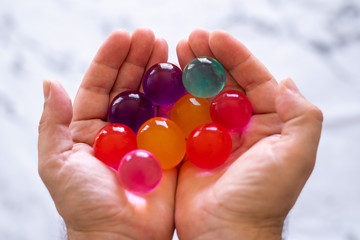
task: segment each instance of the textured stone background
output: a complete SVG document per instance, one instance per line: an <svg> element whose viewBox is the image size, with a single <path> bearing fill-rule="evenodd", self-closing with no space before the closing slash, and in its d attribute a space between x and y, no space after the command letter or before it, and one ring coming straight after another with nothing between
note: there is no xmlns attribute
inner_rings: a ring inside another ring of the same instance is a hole
<svg viewBox="0 0 360 240"><path fill-rule="evenodd" d="M360 142L360 60L360 0L298 0L294 1L278 0L230 0L214 1L210 0L152 1L91 0L87 1L53 0L44 1L36 0L0 0L0 202L0 239L13 240L46 240L63 238L62 222L50 198L37 173L37 126L42 110L42 80L48 78L59 79L73 99L87 67L102 41L116 28L123 28L132 31L137 27L144 26L151 28L157 36L166 38L169 44L170 61L176 63L175 46L180 39L186 38L194 28L201 27L211 30L218 29L226 30L245 43L256 56L265 64L278 80L291 76L298 85L304 95L323 110L325 119L316 168L288 219L286 230L287 240L305 240L360 239Z"/></svg>

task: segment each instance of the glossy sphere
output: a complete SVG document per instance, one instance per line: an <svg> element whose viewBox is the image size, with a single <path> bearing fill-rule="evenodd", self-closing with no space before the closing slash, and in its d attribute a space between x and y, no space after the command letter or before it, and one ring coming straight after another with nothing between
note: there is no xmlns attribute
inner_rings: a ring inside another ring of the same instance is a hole
<svg viewBox="0 0 360 240"><path fill-rule="evenodd" d="M136 136L134 132L130 128L126 126L121 124L116 123L114 124L110 124L104 127L98 132L96 136L93 144L94 154L97 158L109 166L116 170L117 170L120 162L123 156L130 151L134 150L137 146L136 141Z"/></svg>
<svg viewBox="0 0 360 240"><path fill-rule="evenodd" d="M227 130L218 124L214 123L209 124L201 125L192 132L189 136L187 140L186 148L186 152L189 159L193 164L200 168L206 169L210 169L215 168L221 165L226 161L230 154L232 149L232 143L231 138Z"/></svg>
<svg viewBox="0 0 360 240"><path fill-rule="evenodd" d="M239 91L233 90L228 90L218 95L212 100L210 112L212 120L217 123L223 126L230 131L241 131L246 126L250 119L252 114L252 106L246 95Z"/></svg>
<svg viewBox="0 0 360 240"><path fill-rule="evenodd" d="M185 138L183 133L181 129L172 121L166 118L156 117L145 122L140 128L137 135L137 140L138 148L144 149L149 151L154 154L159 161L163 169L169 169L174 167L180 163L183 158L185 154Z"/></svg>
<svg viewBox="0 0 360 240"><path fill-rule="evenodd" d="M119 123L124 124L132 129L136 133L141 125L150 118L154 117L155 113L154 105L152 103L144 94L137 91L124 91L116 96L111 103L108 111L109 119L110 123Z"/></svg>
<svg viewBox="0 0 360 240"><path fill-rule="evenodd" d="M139 193L145 193L149 192L153 190L157 187L161 180L162 176L162 169L160 164L153 154L145 150L140 149L136 149L126 154L122 159L119 166L118 171L118 175L121 185L128 190L132 192Z"/></svg>
<svg viewBox="0 0 360 240"><path fill-rule="evenodd" d="M151 100L155 104L164 106L171 105L177 101L180 97L184 95L185 89L182 82L182 72L180 68L173 64L169 63L158 63L151 67L145 74L143 80L143 88L145 93Z"/></svg>
<svg viewBox="0 0 360 240"><path fill-rule="evenodd" d="M187 91L191 94L197 97L204 98L210 98L216 95L223 89L225 82L226 78L224 69L218 61L212 58L206 57L200 57L195 59L188 63L183 72L183 83Z"/></svg>
<svg viewBox="0 0 360 240"><path fill-rule="evenodd" d="M207 99L195 97L189 94L187 94L178 100L174 105L171 111L171 118L183 131L186 137L197 127L204 124L211 122L210 113L210 103Z"/></svg>

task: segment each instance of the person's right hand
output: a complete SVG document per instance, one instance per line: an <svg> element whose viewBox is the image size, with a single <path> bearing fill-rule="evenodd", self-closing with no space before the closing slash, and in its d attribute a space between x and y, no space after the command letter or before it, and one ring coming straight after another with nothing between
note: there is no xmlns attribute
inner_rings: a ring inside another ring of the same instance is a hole
<svg viewBox="0 0 360 240"><path fill-rule="evenodd" d="M180 42L177 48L179 62L182 68L195 57L208 56L217 59L225 68L227 77L225 89L235 89L245 92L252 104L254 113L248 126L238 142L238 137L234 136L234 150L226 164L212 171L208 171L197 168L189 160L180 167L176 195L175 220L176 228L180 239L204 239L208 240L215 239L281 239L282 227L287 214L294 204L313 168L322 125L322 112L303 97L291 79L285 80L278 85L274 78L267 70L249 51L244 45L227 33L220 31L210 33L204 30L195 30L188 39Z"/></svg>
<svg viewBox="0 0 360 240"><path fill-rule="evenodd" d="M143 195L132 194L123 189L118 180L116 172L94 157L92 146L95 136L100 129L107 124L107 112L109 104L114 97L119 93L126 90L139 90L144 72L152 65L159 62L166 62L168 55L167 43L161 39L155 39L153 32L146 29L138 29L131 35L125 31L116 31L112 33L99 50L85 75L80 87L73 106L65 91L58 82L53 81L44 83L45 105L39 128L39 173L50 193L60 214L63 218L66 225L69 239L171 239L174 231L174 198L177 174L176 169L164 171L161 183L153 192Z"/></svg>

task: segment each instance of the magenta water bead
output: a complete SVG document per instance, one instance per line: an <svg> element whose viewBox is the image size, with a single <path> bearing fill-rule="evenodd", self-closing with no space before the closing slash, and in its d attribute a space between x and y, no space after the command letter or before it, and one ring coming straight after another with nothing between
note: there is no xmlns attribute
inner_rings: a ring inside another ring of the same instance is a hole
<svg viewBox="0 0 360 240"><path fill-rule="evenodd" d="M153 190L157 187L161 180L162 176L162 170L161 166L159 162L153 154L148 151L140 149L136 149L126 154L122 159L119 166L118 171L118 175L121 185L126 189L134 193L145 193L149 192Z"/></svg>
<svg viewBox="0 0 360 240"><path fill-rule="evenodd" d="M153 103L144 94L137 91L124 91L116 96L111 103L109 107L108 115L110 123L120 123L125 125L129 127L136 133L141 125L149 119L155 116L155 109Z"/></svg>
<svg viewBox="0 0 360 240"><path fill-rule="evenodd" d="M143 90L147 97L154 103L161 106L166 106L174 104L178 99L184 95L185 89L182 80L182 72L180 68L173 64L169 63L159 63L152 66L145 74L143 78Z"/></svg>

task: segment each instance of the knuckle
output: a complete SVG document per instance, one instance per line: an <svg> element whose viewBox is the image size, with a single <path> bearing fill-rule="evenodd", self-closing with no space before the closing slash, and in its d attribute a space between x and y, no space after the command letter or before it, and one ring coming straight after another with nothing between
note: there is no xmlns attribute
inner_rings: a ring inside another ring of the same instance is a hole
<svg viewBox="0 0 360 240"><path fill-rule="evenodd" d="M45 177L45 170L44 172L45 168L40 164L38 164L38 173L40 177L42 180L43 182L46 178Z"/></svg>
<svg viewBox="0 0 360 240"><path fill-rule="evenodd" d="M316 106L312 104L310 104L310 105L306 110L305 115L312 119L314 119L320 122L323 122L323 117L324 119L322 111Z"/></svg>
<svg viewBox="0 0 360 240"><path fill-rule="evenodd" d="M313 105L312 111L312 115L318 120L321 122L323 122L323 113L317 106Z"/></svg>
<svg viewBox="0 0 360 240"><path fill-rule="evenodd" d="M47 124L46 124L47 122L45 117L43 116L42 116L39 122L38 129L38 133L40 134L45 129Z"/></svg>

